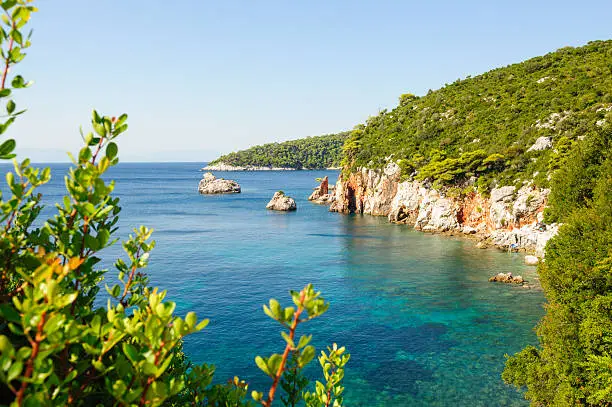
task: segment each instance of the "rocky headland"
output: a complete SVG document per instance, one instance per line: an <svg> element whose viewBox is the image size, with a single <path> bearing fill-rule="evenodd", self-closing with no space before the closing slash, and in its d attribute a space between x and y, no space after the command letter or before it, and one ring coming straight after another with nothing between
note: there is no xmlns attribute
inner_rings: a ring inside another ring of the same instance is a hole
<svg viewBox="0 0 612 407"><path fill-rule="evenodd" d="M213 194L236 193L240 193L241 189L240 185L235 181L215 177L211 172L207 172L203 177L199 184L198 188L199 194Z"/></svg>
<svg viewBox="0 0 612 407"><path fill-rule="evenodd" d="M546 242L558 232L558 224L542 225L544 211L549 193L549 189L539 189L527 183L518 189L513 186L505 186L491 190L490 195L486 196L473 192L459 196L450 196L445 192L434 189L424 181L400 181L400 167L392 161L383 170L362 169L338 180L330 210L334 212L367 214L388 217L390 222L412 225L416 229L421 231L464 235L479 240L479 247L495 246L504 249L521 250L543 258Z"/></svg>

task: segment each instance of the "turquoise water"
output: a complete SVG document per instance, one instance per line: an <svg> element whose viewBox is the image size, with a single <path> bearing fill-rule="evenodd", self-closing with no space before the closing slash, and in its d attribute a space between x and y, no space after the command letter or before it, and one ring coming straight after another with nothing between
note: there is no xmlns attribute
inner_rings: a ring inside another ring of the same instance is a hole
<svg viewBox="0 0 612 407"><path fill-rule="evenodd" d="M153 284L166 288L181 314L190 311L211 319L210 327L186 340L184 349L193 360L218 365L217 382L238 375L250 383L251 389L266 390L270 381L254 366L253 357L281 351L284 345L277 325L262 313L261 307L271 296L288 305L288 289L299 289L311 281L330 302L330 311L320 319L304 325L300 333L313 333L317 349L333 342L345 345L353 357L346 368L346 406L527 406L521 394L503 384L500 378L506 352L510 354L537 340L532 329L542 315L543 294L539 290L489 283L488 277L499 272L513 272L535 282L535 269L523 266L521 255L475 249L470 241L425 234L374 217L334 214L306 200L318 176L328 175L335 181L337 172L328 171L234 173L216 174L235 179L243 186L241 195L201 196L196 191L201 175L198 164L123 164L111 171L124 207L119 232L126 237L131 228L143 224L154 228L157 242L148 271ZM295 213L278 213L265 210L266 201L279 189L296 198L298 209ZM43 189L48 200L59 198L63 192L62 165L54 165L54 181ZM118 244L105 253L111 257L121 252ZM318 363L312 363L311 372L318 373Z"/></svg>

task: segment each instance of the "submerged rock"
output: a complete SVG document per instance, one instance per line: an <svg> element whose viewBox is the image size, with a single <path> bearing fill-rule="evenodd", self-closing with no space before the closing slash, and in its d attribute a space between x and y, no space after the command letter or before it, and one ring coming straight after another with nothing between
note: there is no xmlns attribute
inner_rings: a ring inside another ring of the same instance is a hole
<svg viewBox="0 0 612 407"><path fill-rule="evenodd" d="M522 276L513 276L511 272L507 273L499 273L496 275L490 278L489 279L490 282L500 282L507 283L522 284L526 283Z"/></svg>
<svg viewBox="0 0 612 407"><path fill-rule="evenodd" d="M204 194L212 194L235 193L241 193L241 187L236 181L216 178L212 173L208 172L204 174L203 178L200 182L198 188L199 193Z"/></svg>
<svg viewBox="0 0 612 407"><path fill-rule="evenodd" d="M266 206L267 209L275 210L280 211L291 211L296 210L296 204L294 199L290 197L285 195L283 191L279 191L274 194L274 196Z"/></svg>

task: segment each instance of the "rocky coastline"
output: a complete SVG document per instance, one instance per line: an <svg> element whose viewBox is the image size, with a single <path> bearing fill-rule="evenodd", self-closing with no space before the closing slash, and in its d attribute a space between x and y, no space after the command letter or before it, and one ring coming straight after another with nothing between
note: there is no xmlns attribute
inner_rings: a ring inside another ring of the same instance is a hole
<svg viewBox="0 0 612 407"><path fill-rule="evenodd" d="M506 250L523 251L543 259L546 242L558 232L559 225L555 224L546 225L542 223L544 210L550 190L537 188L528 183L518 189L513 186L506 186L493 189L487 197L474 192L457 197L451 196L443 191L439 191L420 181L400 181L400 167L394 163L389 163L383 170L362 169L350 174L345 180L341 175L336 184L333 201L330 208L332 212L366 214L388 217L390 222L411 225L416 229L426 232L462 235L479 241L478 247L494 246Z"/></svg>

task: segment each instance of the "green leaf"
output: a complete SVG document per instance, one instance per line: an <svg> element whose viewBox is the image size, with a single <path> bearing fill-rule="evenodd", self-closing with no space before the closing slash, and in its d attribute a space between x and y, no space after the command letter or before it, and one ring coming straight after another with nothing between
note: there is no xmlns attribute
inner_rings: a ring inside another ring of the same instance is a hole
<svg viewBox="0 0 612 407"><path fill-rule="evenodd" d="M110 160L114 159L117 156L118 150L117 144L113 142L111 142L107 145L106 150L106 157Z"/></svg>
<svg viewBox="0 0 612 407"><path fill-rule="evenodd" d="M283 338L291 348L295 348L295 346L294 342L290 337L285 331L281 331L281 335Z"/></svg>
<svg viewBox="0 0 612 407"><path fill-rule="evenodd" d="M192 329L193 329L197 321L197 317L195 313L193 312L188 312L185 318L185 321L189 328Z"/></svg>
<svg viewBox="0 0 612 407"><path fill-rule="evenodd" d="M0 304L0 315L3 319L16 323L20 323L21 319L21 315L17 312L13 306L7 303L3 303L5 304Z"/></svg>
<svg viewBox="0 0 612 407"><path fill-rule="evenodd" d="M0 156L2 156L12 153L16 146L16 143L14 139L9 139L5 141L0 145Z"/></svg>
<svg viewBox="0 0 612 407"><path fill-rule="evenodd" d="M101 137L105 137L107 133L106 130L105 126L103 124L95 122L93 125L94 131Z"/></svg>
<svg viewBox="0 0 612 407"><path fill-rule="evenodd" d="M198 331L199 331L205 328L209 323L209 319L205 319L196 325L195 330Z"/></svg>
<svg viewBox="0 0 612 407"><path fill-rule="evenodd" d="M314 358L315 354L315 350L314 346L306 346L308 347L304 348L300 355L298 359L298 364L302 367L308 364Z"/></svg>
<svg viewBox="0 0 612 407"><path fill-rule="evenodd" d="M132 345L128 343L124 343L123 342L122 347L123 352L126 356L134 365L139 362L141 358L136 348Z"/></svg>
<svg viewBox="0 0 612 407"><path fill-rule="evenodd" d="M165 302L157 305L155 311L159 316L163 319L169 318L173 313L175 309L176 304L173 302Z"/></svg>
<svg viewBox="0 0 612 407"><path fill-rule="evenodd" d="M7 103L6 108L7 112L9 115L13 113L15 111L16 105L14 101L13 100L9 100Z"/></svg>
<svg viewBox="0 0 612 407"><path fill-rule="evenodd" d="M81 149L79 153L79 160L80 162L84 162L88 161L92 158L92 154L90 149L89 147L85 147Z"/></svg>
<svg viewBox="0 0 612 407"><path fill-rule="evenodd" d="M10 382L14 380L18 377L19 377L23 369L23 364L21 361L17 361L12 364L7 373L7 382Z"/></svg>
<svg viewBox="0 0 612 407"><path fill-rule="evenodd" d="M312 337L312 335L303 335L300 339L297 347L300 349L305 347L311 341Z"/></svg>
<svg viewBox="0 0 612 407"><path fill-rule="evenodd" d="M9 96L11 93L11 89L5 88L0 90L0 98L3 98Z"/></svg>
<svg viewBox="0 0 612 407"><path fill-rule="evenodd" d="M270 372L269 368L265 359L259 356L256 356L255 361L256 365L260 368L258 369L262 370L266 375L271 376L273 375Z"/></svg>
<svg viewBox="0 0 612 407"><path fill-rule="evenodd" d="M278 354L273 354L268 360L267 362L269 370L272 374L274 377L278 371L280 367L280 365L282 361L282 356Z"/></svg>
<svg viewBox="0 0 612 407"><path fill-rule="evenodd" d="M20 45L23 44L23 38L21 32L15 29L16 30L12 30L10 33L11 38L18 44Z"/></svg>
<svg viewBox="0 0 612 407"><path fill-rule="evenodd" d="M5 355L12 356L13 352L14 354L14 349L12 344L8 338L4 335L0 335L0 354Z"/></svg>

